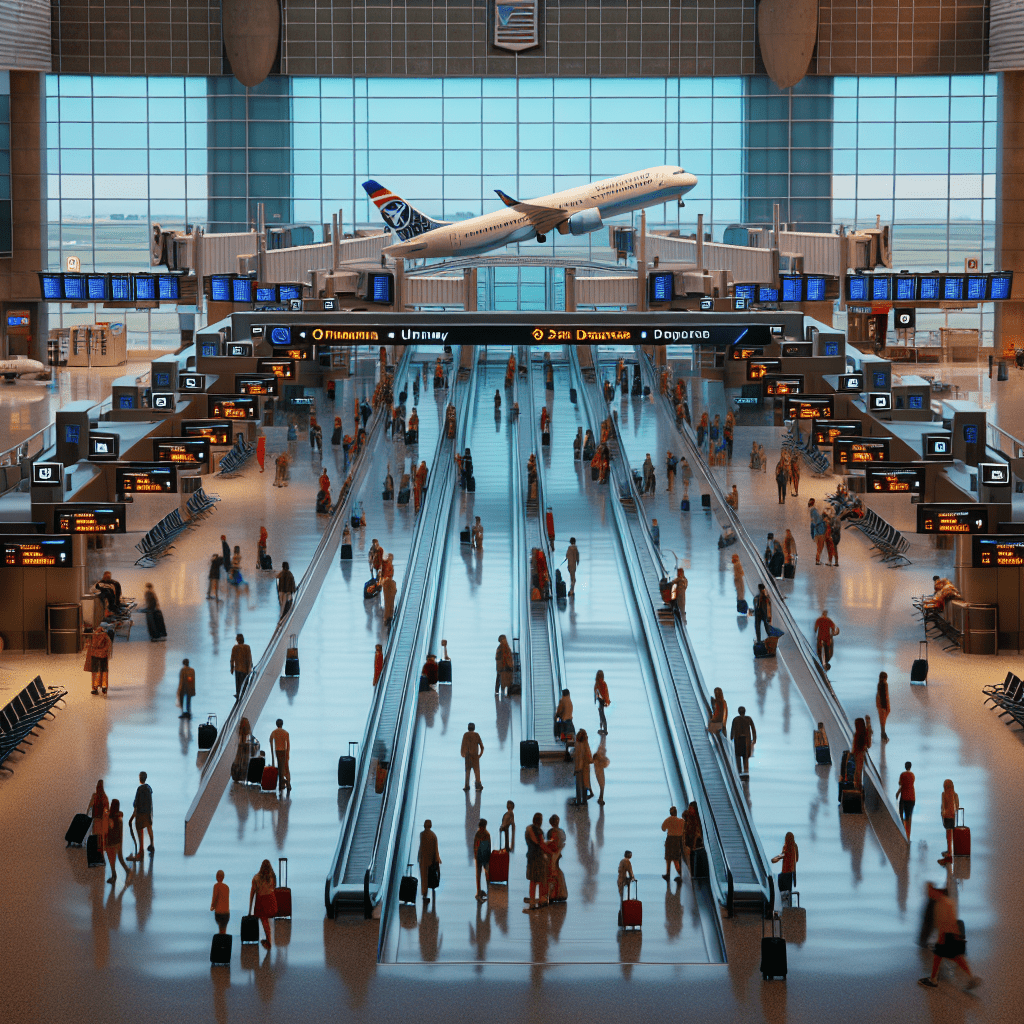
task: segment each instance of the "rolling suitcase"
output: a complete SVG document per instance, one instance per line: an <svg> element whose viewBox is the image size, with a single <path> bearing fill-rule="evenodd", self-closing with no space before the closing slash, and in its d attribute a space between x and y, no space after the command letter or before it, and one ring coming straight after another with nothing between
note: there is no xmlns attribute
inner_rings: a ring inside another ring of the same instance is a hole
<svg viewBox="0 0 1024 1024"><path fill-rule="evenodd" d="M721 549L732 545L736 543L738 538L734 528L730 525L724 529L718 541L718 548Z"/></svg>
<svg viewBox="0 0 1024 1024"><path fill-rule="evenodd" d="M340 560L352 560L353 557L351 544L343 544L341 547Z"/></svg>
<svg viewBox="0 0 1024 1024"><path fill-rule="evenodd" d="M386 501L390 501L394 499L394 491L386 489L382 491L382 500Z"/></svg>
<svg viewBox="0 0 1024 1024"><path fill-rule="evenodd" d="M545 430L542 434L542 446L546 447L550 446L550 432Z"/></svg>
<svg viewBox="0 0 1024 1024"><path fill-rule="evenodd" d="M711 509L711 496L708 492L707 494L701 494L701 501L702 509L709 510Z"/></svg>
<svg viewBox="0 0 1024 1024"><path fill-rule="evenodd" d="M536 768L539 764L539 743L535 740L524 740L520 742L520 757L521 767L526 768Z"/></svg>
<svg viewBox="0 0 1024 1024"><path fill-rule="evenodd" d="M858 814L863 812L863 789L855 789L848 785L844 790L842 797L842 809L843 813L854 813Z"/></svg>
<svg viewBox="0 0 1024 1024"><path fill-rule="evenodd" d="M688 499L683 499L680 504L680 508L681 512L690 512L690 503Z"/></svg>
<svg viewBox="0 0 1024 1024"><path fill-rule="evenodd" d="M231 958L233 936L229 934L222 934L218 933L213 935L210 956L210 960L211 964L222 965L229 965Z"/></svg>
<svg viewBox="0 0 1024 1024"><path fill-rule="evenodd" d="M299 676L300 672L298 651L297 644L297 634L291 634L289 640L289 646L286 650L286 659L284 672L285 676L292 677Z"/></svg>
<svg viewBox="0 0 1024 1024"><path fill-rule="evenodd" d="M154 621L156 629L155 638L163 638L167 636L162 610L158 608L154 610Z"/></svg>
<svg viewBox="0 0 1024 1024"><path fill-rule="evenodd" d="M288 866L288 859L283 857L279 859L279 869L277 877L278 886L275 890L275 896L277 904L277 911L274 918L292 918L292 893L287 884Z"/></svg>
<svg viewBox="0 0 1024 1024"><path fill-rule="evenodd" d="M278 769L274 766L268 765L264 767L261 778L261 789L265 792L272 792L277 788L278 778Z"/></svg>
<svg viewBox="0 0 1024 1024"><path fill-rule="evenodd" d="M357 741L349 741L349 747L348 754L340 757L338 764L338 787L353 787L355 781L356 763L356 759L353 752L353 747L357 747Z"/></svg>
<svg viewBox="0 0 1024 1024"><path fill-rule="evenodd" d="M402 505L408 505L410 498L410 493L409 488L403 488L398 491L397 504Z"/></svg>
<svg viewBox="0 0 1024 1024"><path fill-rule="evenodd" d="M509 873L509 851L503 840L502 848L491 851L488 867L489 881L493 883L508 883Z"/></svg>
<svg viewBox="0 0 1024 1024"><path fill-rule="evenodd" d="M788 941L792 941L798 945L802 945L806 940L806 910L800 904L800 892L792 889L789 895L790 904L782 909L781 916L782 924L789 937Z"/></svg>
<svg viewBox="0 0 1024 1024"><path fill-rule="evenodd" d="M782 935L782 922L776 912L770 918L765 917L762 922L762 933L760 970L763 980L779 977L785 979L788 971L787 960L786 941ZM770 928L771 934L765 935L765 921L770 921ZM776 936L776 925L778 925L778 933Z"/></svg>
<svg viewBox="0 0 1024 1024"><path fill-rule="evenodd" d="M406 868L410 873L401 878L399 892L399 899L400 903L406 903L415 904L417 898L418 888L418 879L411 873L412 867L411 861Z"/></svg>
<svg viewBox="0 0 1024 1024"><path fill-rule="evenodd" d="M92 822L92 818L88 814L80 813L75 815L71 824L65 835L65 838L67 846L82 846L85 840Z"/></svg>
<svg viewBox="0 0 1024 1024"><path fill-rule="evenodd" d="M103 866L104 861L104 857L99 845L99 836L95 835L89 835L86 846L87 850L87 866L91 868L98 866Z"/></svg>
<svg viewBox="0 0 1024 1024"><path fill-rule="evenodd" d="M363 591L363 596L364 600L370 600L376 597L380 587L375 579L370 579L364 584Z"/></svg>
<svg viewBox="0 0 1024 1024"><path fill-rule="evenodd" d="M747 615L749 606L745 599L738 599L736 609L738 615Z"/></svg>
<svg viewBox="0 0 1024 1024"><path fill-rule="evenodd" d="M209 714L207 722L200 725L198 729L198 746L199 750L210 750L216 741L217 733L217 716L214 714Z"/></svg>
<svg viewBox="0 0 1024 1024"><path fill-rule="evenodd" d="M636 893L636 881L634 878L631 882L627 882L626 897L622 900L618 917L619 928L642 928L642 902L636 898L629 898L630 886Z"/></svg>
<svg viewBox="0 0 1024 1024"><path fill-rule="evenodd" d="M240 939L242 944L253 944L259 942L259 920L256 916L250 915L246 915L241 918Z"/></svg>
<svg viewBox="0 0 1024 1024"><path fill-rule="evenodd" d="M556 569L556 600L563 601L567 599L567 589L564 581L561 575L560 570Z"/></svg>
<svg viewBox="0 0 1024 1024"><path fill-rule="evenodd" d="M827 744L822 746L815 746L815 756L817 764L830 765L832 764L832 760L830 752L830 748Z"/></svg>
<svg viewBox="0 0 1024 1024"><path fill-rule="evenodd" d="M269 571L273 569L273 563L271 558L268 554L264 553L260 560L260 570Z"/></svg>
<svg viewBox="0 0 1024 1024"><path fill-rule="evenodd" d="M471 532L468 527L460 530L460 544L465 545L469 545L471 542Z"/></svg>
<svg viewBox="0 0 1024 1024"><path fill-rule="evenodd" d="M466 490L469 492L475 492L475 476L470 475L466 482Z"/></svg>
<svg viewBox="0 0 1024 1024"><path fill-rule="evenodd" d="M446 659L438 662L438 682L452 683L452 663L450 659Z"/></svg>
<svg viewBox="0 0 1024 1024"><path fill-rule="evenodd" d="M955 820L956 824L953 830L953 851L955 856L971 856L971 839L970 830L965 824L965 813L963 808L959 808L957 812Z"/></svg>
<svg viewBox="0 0 1024 1024"><path fill-rule="evenodd" d="M569 392L570 403L577 404L577 391L573 386Z"/></svg>
<svg viewBox="0 0 1024 1024"><path fill-rule="evenodd" d="M247 770L246 781L248 784L261 785L262 783L264 768L266 767L264 755L259 755L250 759L249 765Z"/></svg>
<svg viewBox="0 0 1024 1024"><path fill-rule="evenodd" d="M795 565L791 563L783 565L783 577L786 579L795 579Z"/></svg>
<svg viewBox="0 0 1024 1024"><path fill-rule="evenodd" d="M704 878L709 878L709 862L706 848L701 846L694 849L691 854L691 875L693 879Z"/></svg>
<svg viewBox="0 0 1024 1024"><path fill-rule="evenodd" d="M911 683L927 684L928 670L929 665L928 660L928 642L926 640L919 643L919 657L913 662L911 670L910 679Z"/></svg>

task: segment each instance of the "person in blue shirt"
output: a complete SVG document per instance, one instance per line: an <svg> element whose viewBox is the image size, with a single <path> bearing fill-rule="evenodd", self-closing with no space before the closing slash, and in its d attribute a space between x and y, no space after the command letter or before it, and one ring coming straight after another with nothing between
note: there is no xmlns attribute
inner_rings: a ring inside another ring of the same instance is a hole
<svg viewBox="0 0 1024 1024"><path fill-rule="evenodd" d="M660 547L660 530L658 524L658 520L654 518L651 525L651 533L652 539L656 547Z"/></svg>

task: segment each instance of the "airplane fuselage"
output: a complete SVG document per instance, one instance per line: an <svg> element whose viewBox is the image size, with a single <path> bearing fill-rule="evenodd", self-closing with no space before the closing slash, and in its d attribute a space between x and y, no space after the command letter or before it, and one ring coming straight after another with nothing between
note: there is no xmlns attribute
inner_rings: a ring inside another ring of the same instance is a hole
<svg viewBox="0 0 1024 1024"><path fill-rule="evenodd" d="M606 219L682 197L696 185L696 177L677 166L666 165L644 169L617 177L590 183L518 204L536 211L539 207L565 211L566 220L585 211L594 210L600 215L599 228ZM438 227L402 242L387 246L382 250L386 256L410 258L442 258L483 253L508 244L535 238L538 233L531 214L508 206L500 210L463 221ZM562 234L568 231L564 221L556 227Z"/></svg>
<svg viewBox="0 0 1024 1024"><path fill-rule="evenodd" d="M47 369L41 362L27 358L20 357L0 360L0 378L12 382L23 375L41 376L47 373Z"/></svg>

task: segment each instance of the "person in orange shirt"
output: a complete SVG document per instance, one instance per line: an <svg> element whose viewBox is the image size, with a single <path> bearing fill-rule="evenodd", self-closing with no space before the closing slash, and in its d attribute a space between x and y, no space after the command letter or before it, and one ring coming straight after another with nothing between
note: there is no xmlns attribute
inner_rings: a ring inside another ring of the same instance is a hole
<svg viewBox="0 0 1024 1024"><path fill-rule="evenodd" d="M421 461L420 466L417 468L414 479L414 511L418 513L424 491L427 485L428 470L425 461Z"/></svg>
<svg viewBox="0 0 1024 1024"><path fill-rule="evenodd" d="M375 647L374 669L373 680L373 686L376 686L382 673L384 664L384 659L382 645L378 643Z"/></svg>
<svg viewBox="0 0 1024 1024"><path fill-rule="evenodd" d="M909 760L905 765L905 771L900 774L898 788L895 794L897 799L900 817L903 822L907 838L910 839L912 816L916 801L915 782L915 775L911 770L912 764Z"/></svg>
<svg viewBox="0 0 1024 1024"><path fill-rule="evenodd" d="M326 469L324 469L319 479L319 487L328 497L328 504L330 500L330 479Z"/></svg>
<svg viewBox="0 0 1024 1024"><path fill-rule="evenodd" d="M828 616L828 609L823 609L821 616L814 622L814 629L817 640L816 648L818 656L822 661L826 670L831 668L831 659L833 652L833 638L841 632L834 622Z"/></svg>
<svg viewBox="0 0 1024 1024"><path fill-rule="evenodd" d="M605 708L610 705L610 698L603 670L598 670L596 674L594 689L594 698L598 708L600 722L599 735L607 735L607 725L605 713Z"/></svg>

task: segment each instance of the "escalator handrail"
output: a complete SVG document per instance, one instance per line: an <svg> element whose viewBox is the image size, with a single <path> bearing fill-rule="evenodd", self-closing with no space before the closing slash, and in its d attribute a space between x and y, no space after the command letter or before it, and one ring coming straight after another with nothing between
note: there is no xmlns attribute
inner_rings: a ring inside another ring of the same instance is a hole
<svg viewBox="0 0 1024 1024"><path fill-rule="evenodd" d="M524 740L536 739L536 726L534 712L532 664L532 640L530 632L530 581L527 569L526 516L523 482L523 462L520 447L522 410L515 416L510 408L510 453L511 507L513 530L511 587L512 585L512 606L517 613L513 623L518 632L521 682L520 705L522 736ZM519 366L529 366L529 348L524 359L522 348L518 350L516 370L513 378L512 401L514 407L520 397L519 382Z"/></svg>

